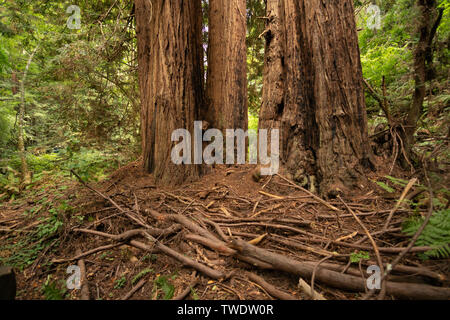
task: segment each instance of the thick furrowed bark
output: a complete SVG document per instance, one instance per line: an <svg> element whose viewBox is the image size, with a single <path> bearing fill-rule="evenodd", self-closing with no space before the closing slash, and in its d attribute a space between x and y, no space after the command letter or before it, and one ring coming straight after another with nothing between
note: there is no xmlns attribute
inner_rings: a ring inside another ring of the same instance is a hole
<svg viewBox="0 0 450 320"><path fill-rule="evenodd" d="M348 187L355 186L362 175L361 165L368 166L369 156L369 144L362 73L354 13L352 0L339 1L335 0L326 3L317 0L305 1L306 21L312 21L307 27L307 33L310 37L314 83L314 90L316 117L316 121L319 127L320 137L319 143L316 147L317 161L322 190L332 190L341 185Z"/></svg>
<svg viewBox="0 0 450 320"><path fill-rule="evenodd" d="M156 0L151 2L146 0L135 0L138 45L139 77L141 100L141 126L145 169L154 174L156 180L163 184L179 184L190 178L200 176L201 168L195 165L175 165L171 158L171 151L176 142L171 141L172 132L177 129L188 129L193 137L194 121L199 120L199 112L202 105L203 93L203 81L201 35L201 0L175 1L168 1Z"/></svg>
<svg viewBox="0 0 450 320"><path fill-rule="evenodd" d="M339 189L355 187L363 176L362 171L369 163L370 153L369 149L361 66L352 2L348 0L342 1L282 1L268 0L267 5L266 59L265 63L263 103L260 114L260 128L279 128L281 136L281 156L288 175L293 179L314 191L317 180L323 195Z"/></svg>

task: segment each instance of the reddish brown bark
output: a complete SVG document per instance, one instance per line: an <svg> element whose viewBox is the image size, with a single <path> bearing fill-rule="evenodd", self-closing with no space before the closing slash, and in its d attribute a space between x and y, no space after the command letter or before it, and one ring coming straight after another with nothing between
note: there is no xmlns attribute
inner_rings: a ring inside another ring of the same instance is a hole
<svg viewBox="0 0 450 320"><path fill-rule="evenodd" d="M171 150L177 142L171 142L172 132L177 129L188 129L192 135L194 122L198 120L203 101L203 56L201 38L201 0L172 1L154 0L135 0L138 47L139 73L139 78L141 101L141 120L142 144L145 169L154 175L157 181L163 184L179 184L191 178L197 177L201 172L201 167L196 165L175 165L171 159Z"/></svg>
<svg viewBox="0 0 450 320"><path fill-rule="evenodd" d="M281 157L288 174L299 183L314 189L317 180L322 194L355 187L363 176L363 168L368 166L370 153L369 148L361 67L356 29L352 0L305 1L281 0L267 0L266 60L265 62L263 103L260 114L260 128L279 128L281 135Z"/></svg>

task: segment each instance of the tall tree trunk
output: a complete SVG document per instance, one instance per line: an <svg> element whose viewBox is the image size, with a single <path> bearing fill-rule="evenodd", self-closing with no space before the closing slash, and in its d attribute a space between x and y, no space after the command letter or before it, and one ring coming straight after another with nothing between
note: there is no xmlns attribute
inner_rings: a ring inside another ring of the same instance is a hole
<svg viewBox="0 0 450 320"><path fill-rule="evenodd" d="M204 116L211 126L220 130L239 128L246 130L248 123L248 116L246 58L246 0L209 0L209 35L208 58L208 67L206 93L207 101L207 109Z"/></svg>
<svg viewBox="0 0 450 320"><path fill-rule="evenodd" d="M201 0L168 1L160 0L135 0L138 47L139 78L141 102L141 125L144 165L147 171L154 174L156 180L163 184L179 184L189 179L200 175L202 168L198 165L178 165L173 163L171 157L172 149L177 142L172 142L172 132L177 129L188 129L193 136L194 121L198 120L203 101L203 79L201 31L202 24Z"/></svg>
<svg viewBox="0 0 450 320"><path fill-rule="evenodd" d="M417 124L423 111L423 104L426 94L426 82L433 78L432 72L433 52L432 44L438 27L442 18L443 13L443 9L438 10L436 0L418 0L417 3L420 11L419 34L419 41L414 52L414 72L415 90L413 96L413 100L404 125L405 129L405 144L406 152L408 157L412 156L411 150L414 143L414 134L417 128Z"/></svg>
<svg viewBox="0 0 450 320"><path fill-rule="evenodd" d="M31 183L31 174L28 168L26 156L24 137L24 123L26 103L25 98L25 84L29 69L33 59L39 47L38 44L29 57L27 64L24 71L22 80L20 84L21 100L19 108L18 121L18 149L20 154L21 162L21 173L22 187L26 185ZM13 94L15 89L13 88Z"/></svg>
<svg viewBox="0 0 450 320"><path fill-rule="evenodd" d="M369 148L361 66L352 0L329 0L325 1L313 0L267 0L266 58L265 63L263 101L260 114L260 128L279 128L281 137L281 159L288 173L296 180L314 191L317 183L322 193L332 195L337 191L355 187L360 181L363 175L363 169L369 165L370 152Z"/></svg>

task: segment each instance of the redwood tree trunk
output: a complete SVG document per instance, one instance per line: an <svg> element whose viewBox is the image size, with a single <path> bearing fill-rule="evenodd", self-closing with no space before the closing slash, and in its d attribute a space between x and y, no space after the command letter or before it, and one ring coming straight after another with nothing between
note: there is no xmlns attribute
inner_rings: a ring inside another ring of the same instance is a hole
<svg viewBox="0 0 450 320"><path fill-rule="evenodd" d="M158 0L135 0L138 47L139 78L141 102L141 124L143 156L145 169L149 172L154 174L156 180L163 184L178 184L199 176L202 168L198 165L177 165L172 162L171 155L172 148L178 143L171 141L172 132L177 129L188 129L193 137L194 121L199 120L199 115L203 100L203 79L201 31L202 23L201 0L170 1Z"/></svg>
<svg viewBox="0 0 450 320"><path fill-rule="evenodd" d="M369 166L369 148L361 66L352 0L329 0L325 1L313 0L267 0L266 60L265 65L263 102L260 115L260 128L279 128L281 136L281 157L288 174L295 180L314 191L317 185L322 193L332 195L341 190L355 187L363 177L363 168Z"/></svg>
<svg viewBox="0 0 450 320"><path fill-rule="evenodd" d="M221 130L239 128L246 130L248 125L247 79L246 42L246 0L209 0L209 35L208 58L208 69L206 93L207 101L207 109L204 117L209 123L211 127Z"/></svg>

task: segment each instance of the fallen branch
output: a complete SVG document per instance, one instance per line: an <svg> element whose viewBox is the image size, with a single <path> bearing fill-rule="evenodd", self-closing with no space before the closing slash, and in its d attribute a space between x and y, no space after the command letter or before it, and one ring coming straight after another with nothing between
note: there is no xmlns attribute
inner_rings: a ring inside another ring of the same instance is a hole
<svg viewBox="0 0 450 320"><path fill-rule="evenodd" d="M270 252L264 249L258 248L240 239L233 239L232 243L230 247L238 251L243 255L250 256L270 264L276 269L282 271L297 275L303 278L307 278L311 277L314 269L310 264L306 264L286 257L282 255ZM386 292L400 298L413 299L450 299L450 288L443 288L426 285L405 283L397 283L386 281ZM319 268L316 273L316 277L317 281L321 282L333 287L351 291L364 292L366 288L366 283L359 277L352 276L343 274L323 268Z"/></svg>
<svg viewBox="0 0 450 320"><path fill-rule="evenodd" d="M188 218L179 214L162 214L154 210L150 209L146 209L145 212L151 215L155 220L160 221L171 220L180 224L181 224L193 232L201 235L205 237L213 240L217 239L212 233L196 224Z"/></svg>
<svg viewBox="0 0 450 320"><path fill-rule="evenodd" d="M146 251L150 253L157 253L160 251L152 247L147 245L141 242L134 240L129 240L139 235L143 235L139 232L139 233L134 230L126 232L120 235L114 235L97 231L85 229L75 229L72 231L77 232L86 233L108 238L122 243L128 241L128 244L139 249Z"/></svg>
<svg viewBox="0 0 450 320"><path fill-rule="evenodd" d="M332 244L352 248L368 251L372 251L374 250L372 246L366 246L358 244L343 242L336 241L332 240L333 241L328 241ZM395 254L404 251L405 247L378 247L379 251L384 253ZM415 253L420 253L428 251L435 248L428 246L418 246L413 248L408 252ZM323 243L324 240L309 238L305 238L297 237L296 240L307 241L317 243Z"/></svg>
<svg viewBox="0 0 450 320"><path fill-rule="evenodd" d="M221 223L236 223L243 222L241 223L248 222L253 222L258 223L256 222L264 223L271 222L286 223L291 225L295 225L305 227L311 227L311 226L313 222L309 221L302 221L294 219L286 219L275 217L277 218L249 218L219 219L216 218L212 219L216 222Z"/></svg>
<svg viewBox="0 0 450 320"><path fill-rule="evenodd" d="M270 234L269 239L291 247L297 249L314 253L315 254L322 256L331 256L329 255L335 256L339 254L335 252L331 252L320 248L314 248L303 244L292 240L284 239L280 236L276 235L271 235Z"/></svg>
<svg viewBox="0 0 450 320"><path fill-rule="evenodd" d="M81 295L80 300L90 300L89 286L88 283L86 275L86 268L85 263L83 259L78 260L78 266L80 270L81 290ZM81 254L81 250L79 248L76 253Z"/></svg>
<svg viewBox="0 0 450 320"><path fill-rule="evenodd" d="M109 238L118 241L125 241L137 236L142 236L149 240L154 244L154 248L191 267L197 270L214 279L220 279L224 277L222 273L197 262L192 259L185 256L166 246L144 230L132 230L124 233L120 235L113 235L97 231L81 229L74 229L74 231L88 233ZM135 241L130 241L130 244L139 248L143 249L147 251L155 251L150 247L151 250L147 250L150 248L146 245Z"/></svg>
<svg viewBox="0 0 450 320"><path fill-rule="evenodd" d="M299 278L299 282L298 285L299 287L302 291L313 299L316 300L328 300L325 298L319 293L312 288L301 278Z"/></svg>
<svg viewBox="0 0 450 320"><path fill-rule="evenodd" d="M108 201L122 213L142 227L149 228L149 226L144 222L138 218L134 216L120 206L112 199L108 196L104 194L92 187L82 180L82 178L73 170L69 171L78 179L80 183L88 189L99 195L103 198Z"/></svg>
<svg viewBox="0 0 450 320"><path fill-rule="evenodd" d="M315 264L312 275L311 279L310 294L313 300L316 300L314 287L316 274L318 269L322 263L323 263L334 256L331 255L324 258L317 263Z"/></svg>
<svg viewBox="0 0 450 320"><path fill-rule="evenodd" d="M147 283L147 279L143 278L145 279L141 279L136 286L131 289L126 295L121 298L121 300L126 300L130 299L133 295Z"/></svg>
<svg viewBox="0 0 450 320"><path fill-rule="evenodd" d="M121 234L117 235L113 235L101 232L95 230L85 229L74 229L74 231L79 232L87 233L95 235L103 236L104 237L108 237L113 240L121 242L124 242L132 238L139 236L145 236L147 234L157 237L166 236L173 233L177 232L181 229L181 225L173 225L166 229L161 229L150 227L146 229L139 229L127 231Z"/></svg>
<svg viewBox="0 0 450 320"><path fill-rule="evenodd" d="M340 212L341 210L333 206L321 198L317 196L311 192L306 189L305 189L286 178L279 174L276 175L286 182L287 182L292 186L306 193L327 207L334 211L336 211Z"/></svg>
<svg viewBox="0 0 450 320"><path fill-rule="evenodd" d="M386 274L383 275L382 279L383 279L388 276L390 272L401 260L407 253L411 251L416 242L428 224L432 216L433 212L433 196L434 198L432 187L428 178L427 173L425 168L425 176L427 180L429 193L430 195L430 205L428 213L424 220L424 221L414 235L409 244L398 256L390 265L390 266L387 271Z"/></svg>
<svg viewBox="0 0 450 320"><path fill-rule="evenodd" d="M363 223L356 215L353 211L344 201L339 195L338 199L344 204L347 209L353 216L357 222L363 229L367 236L369 238L374 250L381 273L381 274L385 274L384 270L384 266L382 261L378 247L372 236L367 228ZM381 291L379 295L380 300L384 299L385 294L386 290L384 280L384 278L381 282Z"/></svg>
<svg viewBox="0 0 450 320"><path fill-rule="evenodd" d="M251 257L241 255L234 250L228 247L227 244L217 239L214 241L208 238L202 237L198 235L192 234L188 234L184 236L186 239L203 245L223 255L228 256L236 255L238 259L250 264L250 265L264 269L273 269L273 266Z"/></svg>
<svg viewBox="0 0 450 320"><path fill-rule="evenodd" d="M244 222L246 223L228 224L218 224L224 227L229 227L250 226L256 226L275 229L291 231L292 232L301 234L306 235L310 235L309 233L300 229L288 226L277 224L264 223L252 222Z"/></svg>
<svg viewBox="0 0 450 320"><path fill-rule="evenodd" d="M417 178L412 178L414 179L411 179L405 188L401 196L397 202L395 206L389 214L388 218L384 226L383 230L387 230L393 216L400 206L407 195L407 194L409 191L417 181Z"/></svg>
<svg viewBox="0 0 450 320"><path fill-rule="evenodd" d="M119 246L123 244L121 243L114 243L116 244L112 244L99 247L96 248L83 253L80 253L75 256L71 258L65 259L53 259L51 262L56 264L69 262L72 261L78 260L85 257L95 253L114 248Z"/></svg>
<svg viewBox="0 0 450 320"><path fill-rule="evenodd" d="M278 289L274 286L265 281L262 277L260 277L255 274L250 272L246 272L247 277L252 281L256 283L262 287L272 296L281 300L298 300L296 297Z"/></svg>

